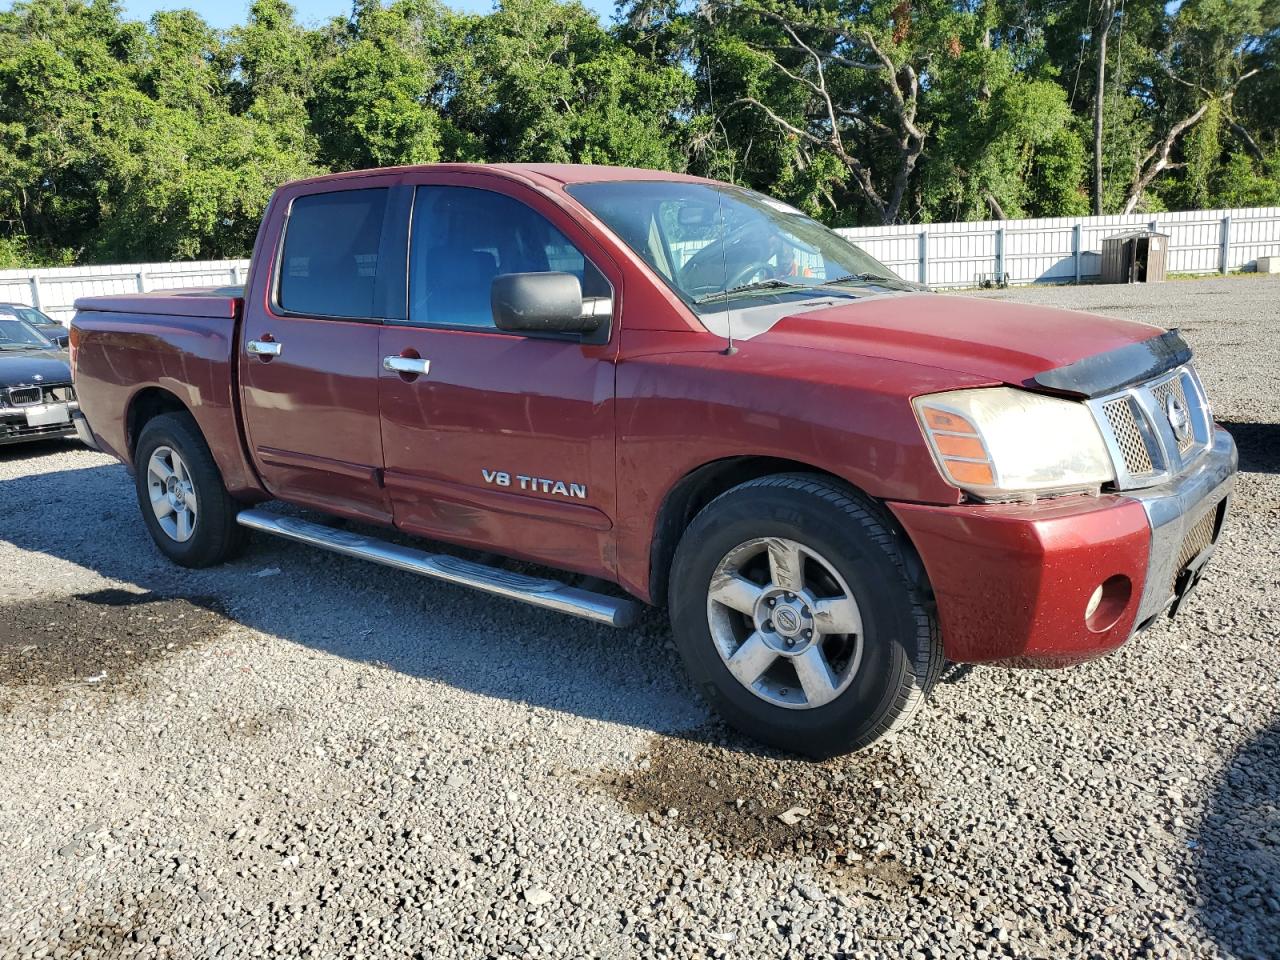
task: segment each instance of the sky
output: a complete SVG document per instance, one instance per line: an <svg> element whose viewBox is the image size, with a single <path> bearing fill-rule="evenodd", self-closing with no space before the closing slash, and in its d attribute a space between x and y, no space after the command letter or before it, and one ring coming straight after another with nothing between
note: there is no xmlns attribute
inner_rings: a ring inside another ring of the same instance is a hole
<svg viewBox="0 0 1280 960"><path fill-rule="evenodd" d="M123 0L122 5L127 18L145 20L158 9L193 8L207 22L217 28L227 28L243 22L251 0ZM351 0L291 0L300 22L308 26L323 22L334 16L346 15L351 9ZM493 0L445 0L447 5L461 11L483 13L493 9ZM613 11L612 0L583 0L586 6L600 13L603 19L611 16ZM6 0L1 6L6 8L11 5L11 0Z"/></svg>

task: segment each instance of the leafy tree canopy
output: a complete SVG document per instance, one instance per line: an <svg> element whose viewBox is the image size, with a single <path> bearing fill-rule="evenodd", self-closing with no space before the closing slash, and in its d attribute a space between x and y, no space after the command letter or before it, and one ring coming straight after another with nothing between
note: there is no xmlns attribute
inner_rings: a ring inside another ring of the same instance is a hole
<svg viewBox="0 0 1280 960"><path fill-rule="evenodd" d="M330 170L447 160L587 162L689 170L770 191L835 225L1087 213L1095 187L1107 212L1280 203L1280 3L1263 0L844 0L622 0L610 26L574 0L502 0L488 16L458 14L437 0L354 0L350 15L304 29L286 0L255 0L244 25L218 32L187 9L157 13L146 24L125 19L113 0L22 0L0 15L0 265L245 256L271 191L283 181Z"/></svg>

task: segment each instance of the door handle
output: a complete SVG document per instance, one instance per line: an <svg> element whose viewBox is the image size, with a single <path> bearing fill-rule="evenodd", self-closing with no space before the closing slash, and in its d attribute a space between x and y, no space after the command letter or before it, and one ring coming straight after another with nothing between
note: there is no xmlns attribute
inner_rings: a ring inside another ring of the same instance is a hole
<svg viewBox="0 0 1280 960"><path fill-rule="evenodd" d="M266 358L277 357L281 355L283 346L282 344L273 340L249 340L246 344L246 350L249 354Z"/></svg>
<svg viewBox="0 0 1280 960"><path fill-rule="evenodd" d="M400 374L419 375L425 375L429 373L430 361L426 359L395 355L384 357L382 363L384 370Z"/></svg>

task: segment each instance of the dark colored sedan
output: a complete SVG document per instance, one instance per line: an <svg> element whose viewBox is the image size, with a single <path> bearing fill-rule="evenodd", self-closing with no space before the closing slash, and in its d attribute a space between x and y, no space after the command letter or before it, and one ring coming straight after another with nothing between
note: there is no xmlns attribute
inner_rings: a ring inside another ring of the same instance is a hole
<svg viewBox="0 0 1280 960"><path fill-rule="evenodd" d="M18 303L0 303L0 318L14 317L29 324L62 349L66 349L69 341L69 329L36 308Z"/></svg>
<svg viewBox="0 0 1280 960"><path fill-rule="evenodd" d="M0 312L0 445L33 440L76 435L72 415L78 408L67 356L57 345L24 320Z"/></svg>

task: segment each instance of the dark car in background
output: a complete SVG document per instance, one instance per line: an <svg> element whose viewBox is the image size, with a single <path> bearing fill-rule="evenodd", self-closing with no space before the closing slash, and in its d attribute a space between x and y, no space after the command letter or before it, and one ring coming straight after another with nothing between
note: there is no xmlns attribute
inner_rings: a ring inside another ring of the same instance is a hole
<svg viewBox="0 0 1280 960"><path fill-rule="evenodd" d="M68 347L69 333L68 328L36 308L21 303L0 303L0 318L14 317L25 322L34 327L48 339L64 350Z"/></svg>
<svg viewBox="0 0 1280 960"><path fill-rule="evenodd" d="M67 354L28 322L15 316L0 313L0 445L33 440L70 436L76 433L71 414L78 410Z"/></svg>

